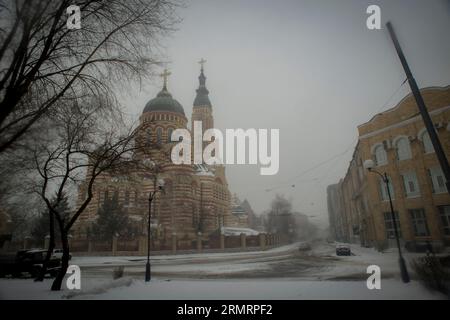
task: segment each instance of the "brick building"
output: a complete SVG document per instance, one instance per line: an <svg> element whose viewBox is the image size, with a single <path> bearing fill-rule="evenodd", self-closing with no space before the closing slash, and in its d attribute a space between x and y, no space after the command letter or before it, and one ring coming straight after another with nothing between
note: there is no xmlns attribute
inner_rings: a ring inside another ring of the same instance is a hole
<svg viewBox="0 0 450 320"><path fill-rule="evenodd" d="M328 209L332 234L337 240L360 243L365 246L373 246L381 248L395 245L393 226L386 187L380 176L363 169L363 162L368 159L374 160L378 172L387 174L390 181L389 185L403 245L410 250L421 250L429 240L436 249L450 245L450 196L446 189L444 176L414 99L411 93L393 108L377 115L366 123L358 126L359 139L345 177L337 184L328 187ZM425 88L421 91L447 157L450 158L450 86Z"/></svg>
<svg viewBox="0 0 450 320"><path fill-rule="evenodd" d="M230 195L224 165L174 165L170 159L171 149L175 144L170 138L172 131L179 128L188 128L188 121L182 105L172 97L167 88L167 73L162 90L147 103L140 118L139 133L135 143L142 146L149 145L145 152L137 152L135 156L139 159L149 158L162 168L157 178L165 180L165 192L158 195L154 202L152 216L152 236L160 248L168 248L174 236L178 239L178 247L190 248L200 233L205 239L223 226L236 225L236 218L232 215L230 205ZM142 234L146 233L145 226L148 220L148 195L153 189L153 179L145 172L130 172L126 177L114 176L110 174L104 174L96 180L94 188L94 197L89 206L80 217L76 227L76 238L87 238L89 228L97 218L97 213L105 198L117 193L119 200L131 220L133 220ZM192 121L202 121L203 131L214 127L213 110L206 84L206 79L202 65L196 97L193 104ZM84 198L85 186L81 185L79 192L79 199Z"/></svg>

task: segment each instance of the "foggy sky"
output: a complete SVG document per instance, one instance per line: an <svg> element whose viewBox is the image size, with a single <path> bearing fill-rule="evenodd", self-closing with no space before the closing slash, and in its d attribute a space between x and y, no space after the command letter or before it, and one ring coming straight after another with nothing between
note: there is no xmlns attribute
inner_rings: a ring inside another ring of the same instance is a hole
<svg viewBox="0 0 450 320"><path fill-rule="evenodd" d="M291 197L295 209L315 217L312 221L327 225L326 187L344 177L357 139L357 126L367 121L374 115L393 106L410 91L407 84L388 102L389 97L396 92L405 78L402 68L384 24L391 19L419 87L450 85L450 0L390 0L386 1L334 0L265 1L257 0L191 0L178 13L183 20L174 35L164 41L172 74L169 80L169 91L182 104L189 120L198 82L200 58L206 58L205 72L215 120L215 127L224 130L228 128L280 128L280 170L276 176L260 176L258 166L227 165L227 175L231 192L248 201L258 214L268 209L272 198L278 193ZM139 117L147 101L154 97L161 88L160 80L156 78L126 100L127 112ZM371 3L381 6L383 30L367 30L366 25L366 9ZM301 173L347 150L347 152L328 163L303 175ZM265 190L279 187L269 192Z"/></svg>

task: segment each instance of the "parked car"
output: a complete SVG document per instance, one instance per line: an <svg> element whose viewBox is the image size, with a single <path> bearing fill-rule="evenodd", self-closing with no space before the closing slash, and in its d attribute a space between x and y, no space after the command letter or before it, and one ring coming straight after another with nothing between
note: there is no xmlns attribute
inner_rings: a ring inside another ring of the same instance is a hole
<svg viewBox="0 0 450 320"><path fill-rule="evenodd" d="M63 249L54 249L53 252L53 256L59 259L62 259L63 251ZM69 260L71 260L72 256L69 252Z"/></svg>
<svg viewBox="0 0 450 320"><path fill-rule="evenodd" d="M350 256L351 254L351 250L349 245L337 245L336 248L336 255L339 256Z"/></svg>
<svg viewBox="0 0 450 320"><path fill-rule="evenodd" d="M36 277L42 269L46 256L47 250L43 249L34 249L30 250L21 250L13 254L4 254L0 256L0 277L4 277L8 275L15 277L20 277L23 273L27 273L34 277ZM55 277L61 266L61 259L52 256L48 262L46 273L53 277L54 275Z"/></svg>
<svg viewBox="0 0 450 320"><path fill-rule="evenodd" d="M300 243L298 248L300 252L301 251L307 251L311 250L311 246L309 242L303 242L301 243Z"/></svg>

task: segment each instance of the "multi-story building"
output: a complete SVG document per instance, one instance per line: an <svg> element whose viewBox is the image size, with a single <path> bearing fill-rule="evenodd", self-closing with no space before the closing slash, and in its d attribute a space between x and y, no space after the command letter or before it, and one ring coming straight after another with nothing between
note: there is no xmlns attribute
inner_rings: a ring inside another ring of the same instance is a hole
<svg viewBox="0 0 450 320"><path fill-rule="evenodd" d="M327 200L329 217L330 235L332 239L340 241L348 242L349 238L345 225L346 225L345 220L346 219L345 212L343 209L342 186L341 182L333 185L328 186L327 191Z"/></svg>
<svg viewBox="0 0 450 320"><path fill-rule="evenodd" d="M331 228L336 239L342 241L359 242L363 245L381 248L394 245L394 229L386 185L378 174L366 171L363 166L365 160L372 159L376 165L375 170L389 177L389 189L392 195L395 214L400 233L401 241L409 250L418 250L429 241L436 249L450 244L450 196L445 184L445 178L413 96L409 94L393 108L377 115L366 123L358 126L359 139L346 175L339 183L328 188L328 208ZM446 155L450 158L450 86L425 88L421 91Z"/></svg>

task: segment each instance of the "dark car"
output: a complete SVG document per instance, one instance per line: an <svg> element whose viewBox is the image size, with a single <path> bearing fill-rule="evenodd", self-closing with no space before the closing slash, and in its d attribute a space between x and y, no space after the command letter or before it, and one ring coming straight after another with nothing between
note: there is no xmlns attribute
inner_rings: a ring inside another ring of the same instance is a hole
<svg viewBox="0 0 450 320"><path fill-rule="evenodd" d="M307 251L311 250L311 244L307 242L303 242L299 244L298 250L301 252Z"/></svg>
<svg viewBox="0 0 450 320"><path fill-rule="evenodd" d="M15 277L20 277L23 273L27 273L34 277L36 277L42 269L47 252L47 250L41 249L34 249L30 250L21 250L14 254L5 254L0 256L0 277L4 277L8 275ZM48 263L46 273L50 274L50 276L56 276L61 266L61 259L52 256Z"/></svg>
<svg viewBox="0 0 450 320"><path fill-rule="evenodd" d="M339 256L351 256L351 251L350 246L346 245L337 245L336 248L336 255Z"/></svg>
<svg viewBox="0 0 450 320"><path fill-rule="evenodd" d="M53 255L55 258L62 259L63 253L63 249L54 249L53 251ZM69 252L69 260L73 259L72 258L72 256Z"/></svg>

